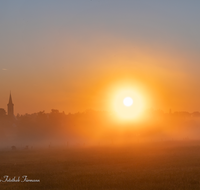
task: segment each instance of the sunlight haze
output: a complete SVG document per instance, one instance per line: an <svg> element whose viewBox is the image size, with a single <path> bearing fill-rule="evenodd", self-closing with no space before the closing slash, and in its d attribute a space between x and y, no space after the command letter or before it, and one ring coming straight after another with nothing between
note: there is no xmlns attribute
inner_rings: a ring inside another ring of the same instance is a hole
<svg viewBox="0 0 200 190"><path fill-rule="evenodd" d="M200 59L198 50L200 45L199 37L200 33L199 20L200 14L199 10L200 2L196 1L192 3L188 1L170 1L161 2L157 0L150 1L144 0L140 1L120 0L84 1L60 1L44 0L28 1L21 0L17 1L1 1L0 6L0 22L1 26L0 39L0 72L1 96L0 103L1 107L5 107L8 100L8 95L11 89L16 106L16 113L31 113L43 110L48 112L53 108L72 113L89 109L100 110L107 110L109 93L109 89L123 81L139 84L145 91L144 96L151 100L147 108L161 109L167 112L171 109L193 111L200 110L199 98L200 94L199 85L199 63Z"/></svg>

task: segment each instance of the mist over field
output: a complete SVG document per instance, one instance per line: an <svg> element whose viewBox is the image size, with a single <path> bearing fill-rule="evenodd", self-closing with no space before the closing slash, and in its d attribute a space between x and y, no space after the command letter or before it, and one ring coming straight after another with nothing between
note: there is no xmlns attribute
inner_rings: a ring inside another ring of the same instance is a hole
<svg viewBox="0 0 200 190"><path fill-rule="evenodd" d="M149 110L146 114L146 118L141 121L129 122L118 122L114 121L109 113L90 110L82 113L69 114L53 109L50 113L40 112L32 114L19 115L12 120L10 120L5 116L0 118L0 128L1 132L0 134L1 148L10 148L11 146L15 146L21 149L26 148L33 148L67 147L116 146L130 145L137 143L162 142L191 141L196 141L200 140L200 115L197 111L193 113L183 112L165 113L158 110L157 111Z"/></svg>

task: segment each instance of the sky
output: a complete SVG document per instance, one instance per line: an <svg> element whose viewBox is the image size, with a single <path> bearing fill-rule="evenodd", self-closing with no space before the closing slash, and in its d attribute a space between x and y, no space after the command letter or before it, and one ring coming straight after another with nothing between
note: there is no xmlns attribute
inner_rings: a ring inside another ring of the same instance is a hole
<svg viewBox="0 0 200 190"><path fill-rule="evenodd" d="M174 111L200 111L200 78L199 74L200 66L200 58L199 54L200 44L200 1L177 0L173 1L147 0L134 1L130 0L75 0L71 1L57 0L36 0L32 1L20 0L9 0L0 2L0 100L0 106L6 110L10 91L12 92L13 101L15 105L15 114L32 113L42 111L50 112L51 109L57 109L66 113L82 112L88 109L101 110L107 110L109 102L112 98L116 85L123 89L123 85L139 86L142 93L148 100L147 108L160 109L166 112L170 109Z"/></svg>

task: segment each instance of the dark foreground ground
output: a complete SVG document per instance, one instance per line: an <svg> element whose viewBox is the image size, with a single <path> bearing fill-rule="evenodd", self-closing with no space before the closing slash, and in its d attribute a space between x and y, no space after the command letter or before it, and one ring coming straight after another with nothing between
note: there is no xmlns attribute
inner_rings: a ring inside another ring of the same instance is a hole
<svg viewBox="0 0 200 190"><path fill-rule="evenodd" d="M174 190L185 189L190 190L195 189L200 189L200 142L195 142L191 143L161 143L135 145L127 147L110 148L72 148L60 149L38 150L18 150L14 151L8 150L0 150L0 178L3 179L3 176L7 175L11 178L20 176L27 175L29 179L40 179L39 183L23 182L0 182L0 189L16 190L41 189L72 189L83 190L87 189L92 190L100 189L105 190L117 189L154 190Z"/></svg>

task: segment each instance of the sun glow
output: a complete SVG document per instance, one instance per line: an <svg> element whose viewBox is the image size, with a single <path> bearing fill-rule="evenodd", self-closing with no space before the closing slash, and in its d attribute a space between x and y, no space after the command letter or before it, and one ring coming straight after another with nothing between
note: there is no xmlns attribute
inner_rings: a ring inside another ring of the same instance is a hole
<svg viewBox="0 0 200 190"><path fill-rule="evenodd" d="M134 103L133 102L132 98L128 97L124 98L123 102L125 106L129 107L130 106Z"/></svg>
<svg viewBox="0 0 200 190"><path fill-rule="evenodd" d="M145 102L144 98L139 91L133 88L123 88L121 89L116 91L114 95L113 101L112 108L116 114L117 118L124 121L130 121L137 120L142 117L146 104L145 106Z"/></svg>

